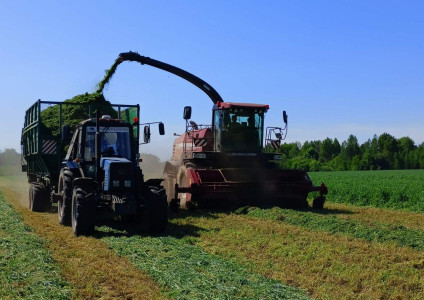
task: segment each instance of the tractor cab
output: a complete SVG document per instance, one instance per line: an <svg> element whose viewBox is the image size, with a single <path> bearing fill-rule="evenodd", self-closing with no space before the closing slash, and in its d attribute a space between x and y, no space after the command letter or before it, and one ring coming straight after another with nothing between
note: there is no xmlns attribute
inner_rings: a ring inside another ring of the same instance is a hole
<svg viewBox="0 0 424 300"><path fill-rule="evenodd" d="M112 119L108 116L104 116L98 121L99 143L98 153L99 162L96 158L96 119L89 119L81 122L77 128L72 138L64 163L72 169L78 169L81 173L82 177L94 178L104 180L103 171L98 174L99 168L98 164L103 165L108 161L114 160L119 160L122 165L124 163L136 167L136 156L138 143L135 143L133 132L133 126L129 123L122 120Z"/></svg>

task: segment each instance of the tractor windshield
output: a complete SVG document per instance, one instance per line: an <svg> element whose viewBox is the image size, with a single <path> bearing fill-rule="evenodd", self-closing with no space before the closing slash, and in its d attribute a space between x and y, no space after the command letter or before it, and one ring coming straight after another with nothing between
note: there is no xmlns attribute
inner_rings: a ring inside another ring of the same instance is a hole
<svg viewBox="0 0 424 300"><path fill-rule="evenodd" d="M253 109L222 109L219 120L221 126L215 126L215 130L221 130L221 139L220 146L222 151L231 152L231 151L244 152L260 152L262 148L262 142L263 126L264 112Z"/></svg>
<svg viewBox="0 0 424 300"><path fill-rule="evenodd" d="M101 145L100 147L101 155L105 157L119 157L131 159L130 135L128 127L100 127L100 137ZM95 155L95 138L96 126L87 126L86 129L84 149L84 161L92 161Z"/></svg>

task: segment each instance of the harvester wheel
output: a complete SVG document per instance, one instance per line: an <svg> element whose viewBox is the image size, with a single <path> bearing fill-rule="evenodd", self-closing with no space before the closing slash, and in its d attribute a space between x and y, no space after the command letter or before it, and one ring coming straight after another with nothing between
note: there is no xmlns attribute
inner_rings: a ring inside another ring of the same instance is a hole
<svg viewBox="0 0 424 300"><path fill-rule="evenodd" d="M321 195L313 199L313 205L312 205L314 209L323 209L323 206L325 202L325 196L323 195Z"/></svg>
<svg viewBox="0 0 424 300"><path fill-rule="evenodd" d="M140 220L137 228L139 232L144 233L155 234L162 233L165 231L168 221L168 204L166 198L166 193L164 189L160 187L150 187L146 192L145 199L146 197L146 202L140 214Z"/></svg>
<svg viewBox="0 0 424 300"><path fill-rule="evenodd" d="M51 207L51 203L49 198L49 194L48 190L43 183L38 182L34 182L31 184L30 191L30 203L29 207L31 211L38 212L44 212L48 211Z"/></svg>
<svg viewBox="0 0 424 300"><path fill-rule="evenodd" d="M188 187L187 178L187 170L186 166L182 166L179 170L177 176L177 182L179 187L182 188ZM180 193L179 192L178 197L180 204L180 208L184 209L188 209L192 207L187 203L191 203L192 198L190 193Z"/></svg>
<svg viewBox="0 0 424 300"><path fill-rule="evenodd" d="M59 187L58 191L62 193L62 199L58 201L58 215L59 223L63 225L70 226L71 224L72 197L72 182L74 178L73 174L68 168L64 168L61 173L59 179Z"/></svg>
<svg viewBox="0 0 424 300"><path fill-rule="evenodd" d="M95 202L94 193L82 190L84 189L77 187L73 190L72 201L72 228L73 232L76 236L85 235L91 234L94 230L95 220Z"/></svg>
<svg viewBox="0 0 424 300"><path fill-rule="evenodd" d="M171 174L165 173L164 176L163 186L166 190L167 201L169 205L170 204L175 195L175 177Z"/></svg>

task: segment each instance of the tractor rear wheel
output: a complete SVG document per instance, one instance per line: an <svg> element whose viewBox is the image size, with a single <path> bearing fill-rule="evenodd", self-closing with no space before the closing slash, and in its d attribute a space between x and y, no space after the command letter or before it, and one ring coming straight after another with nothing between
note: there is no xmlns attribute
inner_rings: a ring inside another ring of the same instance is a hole
<svg viewBox="0 0 424 300"><path fill-rule="evenodd" d="M59 223L63 225L70 226L71 224L72 197L72 182L74 178L73 173L68 168L64 168L61 173L59 179L59 187L58 191L62 193L62 198L58 202L58 217Z"/></svg>
<svg viewBox="0 0 424 300"><path fill-rule="evenodd" d="M72 201L72 228L73 232L76 236L85 235L91 234L94 230L95 220L95 200L93 192L85 191L81 188L77 187L73 190Z"/></svg>
<svg viewBox="0 0 424 300"><path fill-rule="evenodd" d="M38 212L45 212L51 209L51 203L49 198L49 194L48 190L44 184L40 182L35 182L31 183L29 195L30 197L30 202L29 207L31 211Z"/></svg>
<svg viewBox="0 0 424 300"><path fill-rule="evenodd" d="M160 187L149 187L146 191L145 197L146 201L144 206L140 214L140 220L137 228L139 232L144 233L155 234L162 233L165 231L168 221L168 205L166 197L166 193L164 189Z"/></svg>

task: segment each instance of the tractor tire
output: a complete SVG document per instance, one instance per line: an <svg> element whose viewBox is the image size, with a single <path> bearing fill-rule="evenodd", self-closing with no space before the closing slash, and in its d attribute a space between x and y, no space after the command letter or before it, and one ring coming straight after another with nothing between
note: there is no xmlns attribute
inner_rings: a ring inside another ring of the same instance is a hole
<svg viewBox="0 0 424 300"><path fill-rule="evenodd" d="M168 221L168 206L165 189L159 187L149 187L149 190L147 190L145 195L146 201L145 205L140 213L139 219L139 223L137 225L137 229L140 233L155 234L159 234L164 232L166 228Z"/></svg>
<svg viewBox="0 0 424 300"><path fill-rule="evenodd" d="M50 210L51 208L51 203L49 197L49 192L48 190L43 183L38 182L34 182L31 184L30 191L30 202L29 207L31 211L38 212L46 212Z"/></svg>
<svg viewBox="0 0 424 300"><path fill-rule="evenodd" d="M66 226L70 226L71 224L72 197L72 183L74 179L73 173L68 168L64 168L61 172L59 179L59 187L58 192L62 193L62 199L58 201L58 217L59 223Z"/></svg>
<svg viewBox="0 0 424 300"><path fill-rule="evenodd" d="M77 187L73 190L72 199L72 230L75 236L85 235L89 235L94 231L95 223L95 198L93 192L84 191L82 188Z"/></svg>

